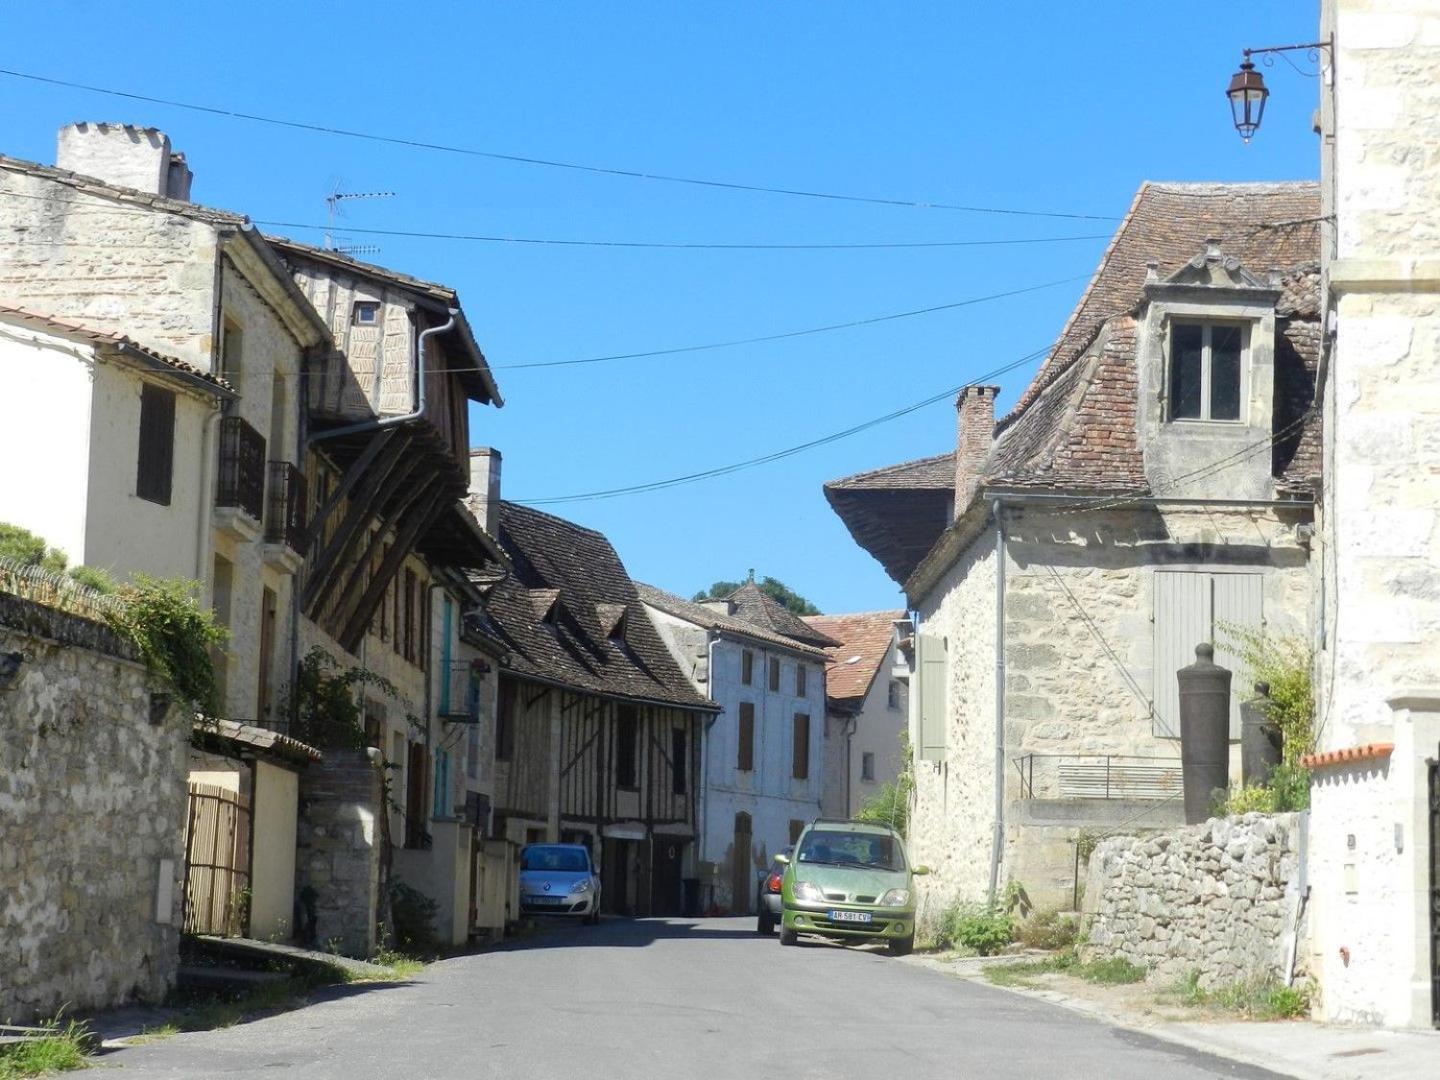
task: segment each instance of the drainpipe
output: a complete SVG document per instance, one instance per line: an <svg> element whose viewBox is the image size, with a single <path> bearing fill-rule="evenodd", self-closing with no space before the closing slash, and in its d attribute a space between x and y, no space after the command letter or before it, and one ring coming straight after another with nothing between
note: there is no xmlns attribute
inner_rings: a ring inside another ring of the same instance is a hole
<svg viewBox="0 0 1440 1080"><path fill-rule="evenodd" d="M311 445L322 440L360 432L382 430L389 427L406 424L424 417L427 405L426 384L425 345L428 339L432 336L448 332L455 326L460 309L450 308L448 319L443 325L426 329L416 335L416 360L417 406L415 410L403 415L364 421L310 434L307 441Z"/></svg>
<svg viewBox="0 0 1440 1080"><path fill-rule="evenodd" d="M215 410L208 416L203 426L200 457L201 467L200 502L196 526L196 565L195 580L201 584L203 592L213 608L213 582L209 576L211 548L208 534L211 521L218 467L214 433L224 411L218 403Z"/></svg>
<svg viewBox="0 0 1440 1080"><path fill-rule="evenodd" d="M1005 679L1004 639L1005 625L1004 611L1005 599L1005 541L1002 516L1002 499L996 498L992 503L992 514L995 524L996 575L995 682L994 825L992 839L988 892L989 902L993 905L997 896L999 868L1002 855L1004 819L1004 725Z"/></svg>

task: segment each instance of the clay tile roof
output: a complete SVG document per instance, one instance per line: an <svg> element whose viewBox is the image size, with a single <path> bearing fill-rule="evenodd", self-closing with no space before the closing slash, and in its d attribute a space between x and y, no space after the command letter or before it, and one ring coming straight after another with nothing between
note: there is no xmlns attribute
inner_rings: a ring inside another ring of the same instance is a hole
<svg viewBox="0 0 1440 1080"><path fill-rule="evenodd" d="M235 391L229 383L177 358L155 351L124 336L95 330L15 307L0 305L0 320L21 324L31 329L61 337L75 342L117 351L141 362L153 370L182 376L187 383L201 382L224 397L235 397Z"/></svg>
<svg viewBox="0 0 1440 1080"><path fill-rule="evenodd" d="M226 743L237 749L247 749L266 752L293 760L318 762L324 760L321 751L310 745L285 734L237 721L225 719L196 721L193 727L194 736L201 741L213 739Z"/></svg>
<svg viewBox="0 0 1440 1080"><path fill-rule="evenodd" d="M1371 743L1358 746L1304 755L1300 759L1300 766L1313 770L1322 768L1333 767L1389 757L1394 748L1392 743Z"/></svg>
<svg viewBox="0 0 1440 1080"><path fill-rule="evenodd" d="M1266 280L1273 268L1281 273L1275 360L1274 429L1294 431L1272 447L1272 473L1281 492L1304 493L1321 468L1321 435L1318 417L1311 411L1319 352L1319 189L1315 182L1175 184L1143 183L1046 360L1009 414L996 423L996 442L982 471L986 487L1089 493L1148 494L1136 425L1138 378L1135 361L1139 313L1151 260L1163 280L1178 272L1213 239L1253 277ZM827 498L858 543L872 553L898 583L907 580L949 523L952 452L850 476L824 485Z"/></svg>
<svg viewBox="0 0 1440 1080"><path fill-rule="evenodd" d="M711 629L751 639L761 643L777 645L822 659L827 655L822 648L805 644L737 617L727 615L708 606L691 601L644 583L637 582L636 586L642 601L650 606L705 629Z"/></svg>
<svg viewBox="0 0 1440 1080"><path fill-rule="evenodd" d="M716 706L694 689L644 613L637 590L609 541L600 533L555 516L514 503L501 502L498 539L510 560L511 570L488 585L477 627L507 650L504 667L512 675L623 700L669 704L688 709L715 711ZM558 597L562 612L551 624L544 621L544 612ZM623 620L624 638L611 638L611 631Z"/></svg>
<svg viewBox="0 0 1440 1080"><path fill-rule="evenodd" d="M748 581L722 599L733 606L737 618L771 632L799 642L824 648L836 644L835 640L810 626L801 618L767 595L752 581Z"/></svg>
<svg viewBox="0 0 1440 1080"><path fill-rule="evenodd" d="M835 639L839 644L827 650L827 701L843 708L860 708L891 647L895 632L894 623L905 616L902 610L805 617L805 621L817 630Z"/></svg>

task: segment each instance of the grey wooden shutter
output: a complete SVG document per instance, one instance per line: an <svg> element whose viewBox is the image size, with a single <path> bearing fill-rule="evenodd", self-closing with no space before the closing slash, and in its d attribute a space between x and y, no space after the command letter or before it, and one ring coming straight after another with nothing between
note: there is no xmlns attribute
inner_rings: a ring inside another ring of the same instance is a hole
<svg viewBox="0 0 1440 1080"><path fill-rule="evenodd" d="M1211 574L1198 572L1158 571L1153 574L1155 653L1153 675L1153 704L1152 732L1158 737L1178 738L1180 734L1177 670L1194 662L1196 645L1212 641L1212 617Z"/></svg>
<svg viewBox="0 0 1440 1080"><path fill-rule="evenodd" d="M944 760L946 748L946 692L947 658L944 638L932 635L920 634L917 638L918 663L916 673L920 681L920 740L919 755L922 760L939 761Z"/></svg>
<svg viewBox="0 0 1440 1080"><path fill-rule="evenodd" d="M1232 627L1259 634L1263 628L1263 576L1259 574L1215 574L1213 578L1213 617L1215 628L1215 662L1231 670L1233 674L1231 685L1230 738L1237 741L1241 735L1239 704L1253 695L1253 681L1245 662L1234 649L1241 644L1226 629Z"/></svg>
<svg viewBox="0 0 1440 1080"><path fill-rule="evenodd" d="M140 414L136 494L139 498L168 506L171 502L176 394L172 391L146 383L142 385Z"/></svg>

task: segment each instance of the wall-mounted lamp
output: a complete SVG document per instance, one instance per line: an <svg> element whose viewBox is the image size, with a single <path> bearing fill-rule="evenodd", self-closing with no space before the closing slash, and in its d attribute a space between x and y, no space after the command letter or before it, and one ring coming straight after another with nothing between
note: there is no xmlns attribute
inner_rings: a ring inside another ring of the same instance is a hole
<svg viewBox="0 0 1440 1080"><path fill-rule="evenodd" d="M0 691L10 689L17 678L25 657L21 652L0 652Z"/></svg>
<svg viewBox="0 0 1440 1080"><path fill-rule="evenodd" d="M1318 67L1321 61L1321 50L1330 50L1331 42L1320 42L1243 50L1243 59L1239 69L1232 77L1226 95L1230 103L1234 125L1245 143L1249 142L1261 123L1269 91L1260 72L1256 71L1251 56L1261 55L1266 66L1274 66L1274 55L1303 50L1310 61Z"/></svg>

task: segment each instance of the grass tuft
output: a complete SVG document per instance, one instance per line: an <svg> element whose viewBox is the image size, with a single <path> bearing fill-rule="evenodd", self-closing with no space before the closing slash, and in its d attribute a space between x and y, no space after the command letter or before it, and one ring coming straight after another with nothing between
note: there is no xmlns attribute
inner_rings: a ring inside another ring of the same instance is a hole
<svg viewBox="0 0 1440 1080"><path fill-rule="evenodd" d="M1040 976L1060 972L1075 976L1097 984L1114 985L1141 982L1147 975L1146 969L1117 956L1082 964L1073 948L1067 949L1043 959L991 966L983 970L988 981L1001 986L1033 986Z"/></svg>
<svg viewBox="0 0 1440 1080"><path fill-rule="evenodd" d="M1286 986L1269 976L1239 981L1207 990L1199 986L1199 972L1191 971L1161 996L1193 1008L1202 1008L1255 1020L1295 1019L1308 1015L1311 1004L1311 990L1304 984Z"/></svg>
<svg viewBox="0 0 1440 1080"><path fill-rule="evenodd" d="M62 1027L57 1021L47 1025L52 1033L42 1038L31 1039L0 1049L0 1080L23 1080L56 1072L79 1070L89 1067L89 1056L85 1049L90 1031L82 1024L72 1021Z"/></svg>

